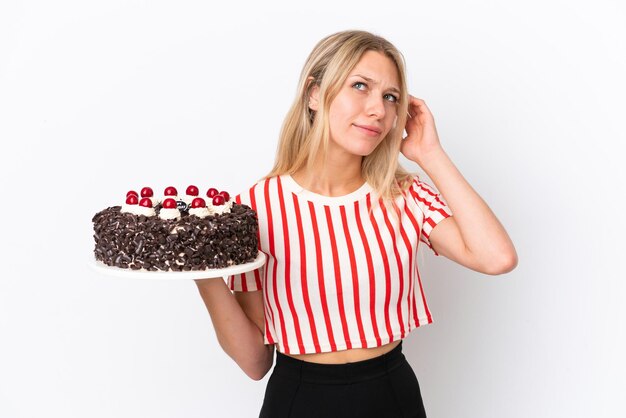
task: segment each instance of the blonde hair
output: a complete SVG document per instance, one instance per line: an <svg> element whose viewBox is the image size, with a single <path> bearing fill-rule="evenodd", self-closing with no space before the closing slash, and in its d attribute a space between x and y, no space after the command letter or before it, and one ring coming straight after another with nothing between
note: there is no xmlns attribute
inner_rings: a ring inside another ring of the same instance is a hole
<svg viewBox="0 0 626 418"><path fill-rule="evenodd" d="M399 50L386 39L365 31L351 30L340 32L327 36L316 45L308 57L302 70L295 99L284 120L280 134L274 167L263 179L286 174L293 174L305 165L307 170L311 169L313 163L320 154L325 159L329 141L329 113L330 105L348 76L366 51L376 51L382 53L394 62L398 72L400 94L397 106L397 119L395 125L372 153L363 157L361 168L363 177L372 187L378 196L384 200L392 200L410 185L411 175L398 162L403 132L406 121L409 100L406 81L404 58ZM315 85L319 86L318 112L311 111L308 105L311 91Z"/></svg>

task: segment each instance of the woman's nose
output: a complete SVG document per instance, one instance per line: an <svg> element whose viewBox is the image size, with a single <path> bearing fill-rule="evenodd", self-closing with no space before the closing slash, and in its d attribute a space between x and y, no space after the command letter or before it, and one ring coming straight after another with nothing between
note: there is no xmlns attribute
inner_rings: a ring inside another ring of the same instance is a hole
<svg viewBox="0 0 626 418"><path fill-rule="evenodd" d="M378 119L382 119L385 115L385 108L384 103L382 97L377 97L377 95L372 94L368 96L367 105L366 109L368 116L372 116Z"/></svg>

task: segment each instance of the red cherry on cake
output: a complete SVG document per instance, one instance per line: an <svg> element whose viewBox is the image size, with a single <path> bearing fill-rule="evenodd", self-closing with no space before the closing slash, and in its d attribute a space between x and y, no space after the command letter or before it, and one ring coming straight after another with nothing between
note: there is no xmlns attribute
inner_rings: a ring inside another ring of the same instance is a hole
<svg viewBox="0 0 626 418"><path fill-rule="evenodd" d="M135 194L131 194L127 196L126 200L126 204L130 205L134 205L138 204L138 196Z"/></svg>
<svg viewBox="0 0 626 418"><path fill-rule="evenodd" d="M219 194L223 196L225 201L229 201L230 197L229 193L225 191L221 191Z"/></svg>
<svg viewBox="0 0 626 418"><path fill-rule="evenodd" d="M153 190L149 187L145 187L141 189L141 197L147 197L149 198L154 196Z"/></svg>
<svg viewBox="0 0 626 418"><path fill-rule="evenodd" d="M152 202L150 198L149 197L145 197L140 200L139 205L143 207L152 208Z"/></svg>
<svg viewBox="0 0 626 418"><path fill-rule="evenodd" d="M177 208L177 204L175 200L171 198L168 198L164 200L162 204L162 207L166 209L172 209Z"/></svg>
<svg viewBox="0 0 626 418"><path fill-rule="evenodd" d="M175 187L170 186L165 189L164 194L166 196L177 196L178 193Z"/></svg>
<svg viewBox="0 0 626 418"><path fill-rule="evenodd" d="M206 207L205 199L197 197L199 198L194 198L191 204L191 207L194 208L201 208Z"/></svg>
<svg viewBox="0 0 626 418"><path fill-rule="evenodd" d="M126 197L131 196L129 195L133 195L137 197L140 195L136 192L137 191L132 190L131 190L127 192Z"/></svg>
<svg viewBox="0 0 626 418"><path fill-rule="evenodd" d="M213 205L217 206L224 205L225 201L224 196L220 194L214 196L212 201Z"/></svg>
<svg viewBox="0 0 626 418"><path fill-rule="evenodd" d="M212 199L215 196L219 194L218 190L214 188L209 188L207 192L207 196Z"/></svg>
<svg viewBox="0 0 626 418"><path fill-rule="evenodd" d="M196 186L192 185L189 185L186 190L186 194L189 196L198 196L199 194L199 190Z"/></svg>

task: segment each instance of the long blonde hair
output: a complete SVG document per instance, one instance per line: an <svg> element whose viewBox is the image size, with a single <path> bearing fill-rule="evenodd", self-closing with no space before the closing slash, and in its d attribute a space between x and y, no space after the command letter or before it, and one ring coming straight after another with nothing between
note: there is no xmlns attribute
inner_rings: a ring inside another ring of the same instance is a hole
<svg viewBox="0 0 626 418"><path fill-rule="evenodd" d="M384 200L391 200L407 188L411 181L411 175L399 164L398 159L404 127L406 122L409 97L406 82L404 58L399 50L386 39L365 31L351 30L340 32L327 36L316 45L307 59L301 73L296 97L284 120L280 134L274 167L263 179L285 174L293 174L305 165L309 170L318 155L325 157L329 141L329 112L330 106L350 72L356 65L366 51L376 51L382 53L394 62L398 72L400 93L397 108L397 119L395 125L372 153L363 157L361 168L363 177L372 187L378 196ZM311 90L315 85L319 86L319 104L317 112L311 111L308 106Z"/></svg>

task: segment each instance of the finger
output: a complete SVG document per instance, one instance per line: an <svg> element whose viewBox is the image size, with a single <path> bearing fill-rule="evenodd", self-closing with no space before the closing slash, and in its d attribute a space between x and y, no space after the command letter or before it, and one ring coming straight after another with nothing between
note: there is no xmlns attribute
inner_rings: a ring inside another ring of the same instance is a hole
<svg viewBox="0 0 626 418"><path fill-rule="evenodd" d="M411 103L409 107L410 107L411 111L412 112L420 116L423 115L428 116L432 116L432 114L430 110L423 100L419 99L418 99L413 103Z"/></svg>
<svg viewBox="0 0 626 418"><path fill-rule="evenodd" d="M410 116L410 119L415 120L419 119L420 116L424 113L424 109L419 105L414 104L414 105L409 106L408 112Z"/></svg>
<svg viewBox="0 0 626 418"><path fill-rule="evenodd" d="M425 102L424 100L411 95L409 95L410 101L410 103L417 104L425 104Z"/></svg>
<svg viewBox="0 0 626 418"><path fill-rule="evenodd" d="M410 100L408 108L409 112L413 117L417 114L424 112L426 106L424 101L413 96L410 96Z"/></svg>
<svg viewBox="0 0 626 418"><path fill-rule="evenodd" d="M415 97L410 96L410 99L407 111L411 117L412 118L419 114L420 112L420 104Z"/></svg>

